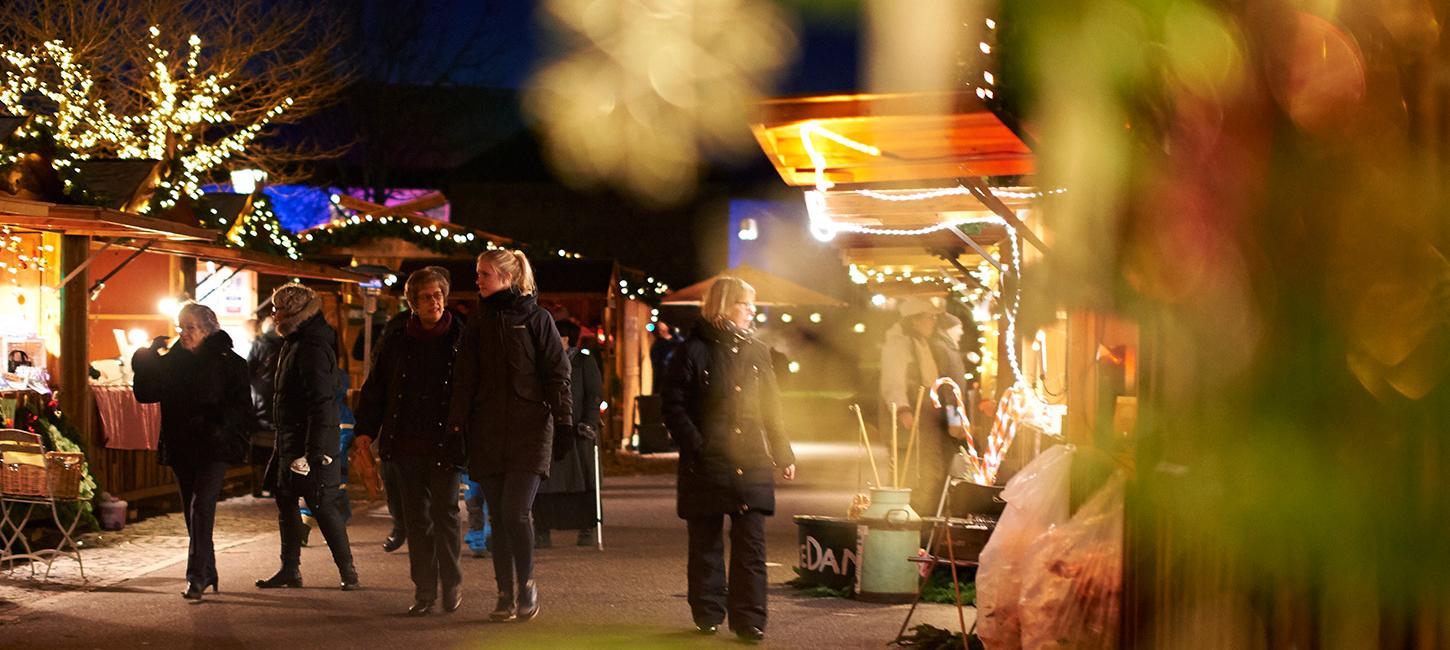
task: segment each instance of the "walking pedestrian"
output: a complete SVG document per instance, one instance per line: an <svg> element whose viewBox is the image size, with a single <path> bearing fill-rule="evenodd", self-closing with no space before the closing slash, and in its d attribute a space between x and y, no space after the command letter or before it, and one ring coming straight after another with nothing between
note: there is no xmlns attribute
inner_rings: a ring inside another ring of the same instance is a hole
<svg viewBox="0 0 1450 650"><path fill-rule="evenodd" d="M298 497L303 498L313 513L340 574L341 589L348 591L360 588L346 529L339 507L340 464L334 456L339 450L339 412L334 394L334 370L337 366L336 333L321 315L321 299L307 286L293 283L276 288L272 296L278 332L284 339L278 360L274 398L274 423L277 428L276 448L266 471L276 499L281 540L281 569L272 577L255 582L258 588L301 587L300 566L301 535Z"/></svg>
<svg viewBox="0 0 1450 650"><path fill-rule="evenodd" d="M276 333L274 318L269 315L259 322L259 332L248 353L247 360L255 414L255 431L251 437L248 459L252 482L252 496L259 498L272 496L265 486L265 469L274 451L276 431L272 421L277 359L282 343L282 337Z"/></svg>
<svg viewBox="0 0 1450 650"><path fill-rule="evenodd" d="M595 453L600 423L599 406L603 400L602 380L598 365L588 351L579 346L581 329L577 323L565 320L555 322L569 356L571 375L572 410L576 419L574 442L565 452L565 456L552 462L548 478L541 483L533 507L536 548L548 548L551 544L550 530L577 530L576 546L592 545L597 521L597 491Z"/></svg>
<svg viewBox="0 0 1450 650"><path fill-rule="evenodd" d="M712 635L728 616L729 626L742 641L763 641L767 615L765 519L774 512L774 475L777 469L786 481L795 478L795 458L783 428L778 391L768 348L752 336L755 290L738 278L722 277L710 287L702 307L703 317L692 334L671 357L663 390L663 414L669 431L680 450L677 492L677 516L686 520L688 536L687 595L697 630ZM723 518L730 518L730 566L728 582L724 564Z"/></svg>
<svg viewBox="0 0 1450 650"><path fill-rule="evenodd" d="M414 616L430 615L441 590L443 611L455 612L462 603L461 538L458 499L461 471L465 461L463 435L444 426L452 393L450 383L462 325L445 308L449 291L449 280L432 266L413 272L405 283L405 294L413 313L402 330L392 330L380 343L377 359L364 383L357 411L357 436L378 440L381 458L396 469L406 520L410 575L415 587L414 602L407 614Z"/></svg>
<svg viewBox="0 0 1450 650"><path fill-rule="evenodd" d="M160 403L162 421L158 446L160 464L170 466L176 477L189 537L184 598L199 602L206 587L219 591L213 539L216 505L228 466L245 460L253 427L249 375L246 362L234 352L232 338L221 329L214 311L204 305L188 301L179 311L180 344L161 355L167 339L158 336L150 347L137 350L132 357L135 396L140 403Z"/></svg>
<svg viewBox="0 0 1450 650"><path fill-rule="evenodd" d="M465 435L469 475L483 487L494 532L492 554L499 594L492 620L531 620L540 610L533 572L533 527L531 509L540 481L548 475L551 456L570 444L572 436L572 404L569 362L551 315L537 304L533 272L527 258L519 251L496 249L483 252L476 262L477 284L482 301L478 312L472 316L462 338L455 367L449 426Z"/></svg>

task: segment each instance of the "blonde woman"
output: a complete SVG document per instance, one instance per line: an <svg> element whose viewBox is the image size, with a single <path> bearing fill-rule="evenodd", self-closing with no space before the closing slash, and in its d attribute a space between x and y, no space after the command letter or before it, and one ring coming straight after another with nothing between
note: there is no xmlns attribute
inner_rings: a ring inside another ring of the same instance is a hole
<svg viewBox="0 0 1450 650"><path fill-rule="evenodd" d="M219 589L212 537L217 502L228 465L242 462L250 446L252 407L247 363L233 351L233 342L209 307L189 301L179 311L179 344L163 356L166 337L158 337L149 348L137 350L132 359L135 398L142 403L160 403L162 419L158 450L160 463L171 467L176 476L189 537L186 577L189 584L182 597L199 602L205 588Z"/></svg>
<svg viewBox="0 0 1450 650"><path fill-rule="evenodd" d="M774 512L774 476L777 470L786 481L795 479L795 458L783 428L778 395L769 348L752 337L755 291L749 284L737 278L721 277L710 287L703 305L703 315L690 338L671 355L664 382L663 412L668 430L680 449L676 513L688 523L688 599L697 630L712 635L728 616L729 626L742 641L755 642L763 640L767 614L767 585L764 518ZM723 520L730 518L731 555L728 582L724 564Z"/></svg>
<svg viewBox="0 0 1450 650"><path fill-rule="evenodd" d="M528 259L519 251L496 249L482 253L475 264L481 304L462 336L454 369L454 382L449 419L451 431L463 433L470 477L482 486L493 526L493 559L499 596L491 618L497 621L530 620L539 612L538 592L532 576L534 536L531 507L541 480L548 475L552 456L573 446L571 366L551 315L537 304L535 280Z"/></svg>

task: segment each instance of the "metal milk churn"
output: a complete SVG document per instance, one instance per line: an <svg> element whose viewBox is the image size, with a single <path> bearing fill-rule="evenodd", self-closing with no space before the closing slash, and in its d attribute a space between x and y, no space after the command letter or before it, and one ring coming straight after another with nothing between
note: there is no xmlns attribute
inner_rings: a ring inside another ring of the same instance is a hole
<svg viewBox="0 0 1450 650"><path fill-rule="evenodd" d="M871 602L910 602L914 599L919 577L916 564L908 559L916 557L920 544L921 518L910 506L911 488L871 488L871 505L861 516L858 531L859 546L858 555L860 564L857 572L856 593L859 600Z"/></svg>

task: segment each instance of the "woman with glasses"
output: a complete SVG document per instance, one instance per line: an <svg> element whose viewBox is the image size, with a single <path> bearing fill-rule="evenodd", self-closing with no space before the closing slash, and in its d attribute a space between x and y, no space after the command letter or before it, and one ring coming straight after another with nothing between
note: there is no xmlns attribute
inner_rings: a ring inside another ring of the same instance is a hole
<svg viewBox="0 0 1450 650"><path fill-rule="evenodd" d="M380 455L397 474L409 550L410 575L415 586L414 602L407 614L414 616L430 615L441 590L443 611L454 612L461 605L460 526L458 507L458 487L465 458L462 436L444 426L451 396L450 381L462 326L445 307L450 287L447 275L435 266L412 272L405 284L405 292L412 314L404 327L389 329L381 341L375 363L362 388L356 415L356 434L378 440Z"/></svg>
<svg viewBox="0 0 1450 650"><path fill-rule="evenodd" d="M217 502L228 465L241 463L250 447L253 410L247 362L234 352L232 338L221 328L213 310L193 301L183 305L179 314L179 344L166 351L166 337L157 337L150 347L135 351L132 360L135 399L142 403L160 403L162 419L158 448L160 463L171 467L177 479L189 538L186 574L188 585L182 597L199 602L206 588L219 589L212 537Z"/></svg>
<svg viewBox="0 0 1450 650"><path fill-rule="evenodd" d="M738 278L721 277L709 288L703 306L703 319L695 326L694 335L671 355L663 388L663 414L669 431L680 450L676 513L688 523L688 599L697 630L710 635L728 618L730 628L745 642L762 641L767 617L767 584L764 518L774 513L774 473L789 481L795 478L795 458L783 428L778 392L769 349L750 334L755 314L755 290ZM730 569L727 577L724 563L723 520L730 519Z"/></svg>

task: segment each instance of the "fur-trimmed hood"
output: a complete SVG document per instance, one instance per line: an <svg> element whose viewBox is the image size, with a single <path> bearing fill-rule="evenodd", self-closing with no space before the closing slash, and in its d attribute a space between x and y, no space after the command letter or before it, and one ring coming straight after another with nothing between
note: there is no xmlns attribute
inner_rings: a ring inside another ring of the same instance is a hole
<svg viewBox="0 0 1450 650"><path fill-rule="evenodd" d="M300 325L319 313L321 308L321 299L310 289L301 285L285 285L274 292L273 301L277 334L286 337L296 331Z"/></svg>

